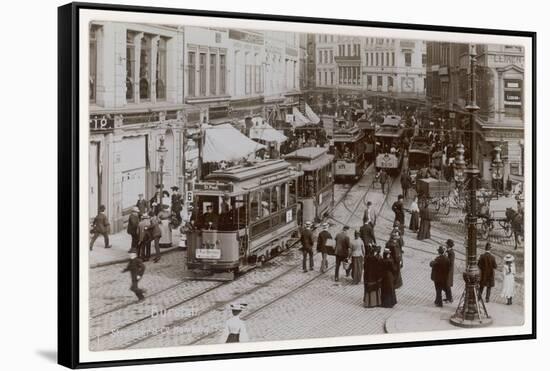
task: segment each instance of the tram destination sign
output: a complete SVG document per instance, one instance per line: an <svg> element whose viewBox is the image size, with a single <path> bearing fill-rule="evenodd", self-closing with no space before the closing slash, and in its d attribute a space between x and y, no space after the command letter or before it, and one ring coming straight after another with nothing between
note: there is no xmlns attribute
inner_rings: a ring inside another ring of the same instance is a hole
<svg viewBox="0 0 550 371"><path fill-rule="evenodd" d="M202 182L204 183L199 183L195 184L194 189L196 191L213 191L232 192L234 187L230 184L220 183L212 183Z"/></svg>

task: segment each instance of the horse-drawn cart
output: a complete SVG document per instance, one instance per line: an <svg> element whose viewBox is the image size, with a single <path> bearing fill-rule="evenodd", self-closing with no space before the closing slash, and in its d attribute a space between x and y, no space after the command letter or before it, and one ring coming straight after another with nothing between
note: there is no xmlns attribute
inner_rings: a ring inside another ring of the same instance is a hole
<svg viewBox="0 0 550 371"><path fill-rule="evenodd" d="M449 215L451 205L449 196L451 191L451 184L445 180L443 180L432 178L425 178L416 180L416 191L420 200L428 202L429 205L434 205L436 211L445 215Z"/></svg>

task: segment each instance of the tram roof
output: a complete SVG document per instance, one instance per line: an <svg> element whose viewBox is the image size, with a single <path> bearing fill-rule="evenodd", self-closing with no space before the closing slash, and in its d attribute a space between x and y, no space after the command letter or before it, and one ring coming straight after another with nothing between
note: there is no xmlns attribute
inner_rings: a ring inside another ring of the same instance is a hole
<svg viewBox="0 0 550 371"><path fill-rule="evenodd" d="M357 141L361 139L365 134L356 126L344 128L333 128L333 138L334 142L344 142Z"/></svg>
<svg viewBox="0 0 550 371"><path fill-rule="evenodd" d="M398 127L386 126L381 126L376 130L375 135L377 137L387 137L398 138L402 137L404 131L403 128Z"/></svg>
<svg viewBox="0 0 550 371"><path fill-rule="evenodd" d="M401 116L393 115L389 115L384 117L384 120L381 126L387 126L398 127L401 122Z"/></svg>
<svg viewBox="0 0 550 371"><path fill-rule="evenodd" d="M420 137L414 137L411 142L409 150L410 153L417 153L422 154L431 155L431 149L430 145L427 140L427 139Z"/></svg>
<svg viewBox="0 0 550 371"><path fill-rule="evenodd" d="M332 162L334 157L333 155L328 154L328 149L321 147L305 147L292 152L284 156L285 160L294 163L300 163L302 171L310 171L318 169Z"/></svg>
<svg viewBox="0 0 550 371"><path fill-rule="evenodd" d="M195 185L195 189L197 193L207 193L218 194L222 192L229 194L237 194L249 191L255 188L261 188L267 184L280 183L284 180L296 178L303 173L291 168L289 162L282 160L264 160L250 165L239 165L224 169L217 170L207 175L204 182L200 182Z"/></svg>

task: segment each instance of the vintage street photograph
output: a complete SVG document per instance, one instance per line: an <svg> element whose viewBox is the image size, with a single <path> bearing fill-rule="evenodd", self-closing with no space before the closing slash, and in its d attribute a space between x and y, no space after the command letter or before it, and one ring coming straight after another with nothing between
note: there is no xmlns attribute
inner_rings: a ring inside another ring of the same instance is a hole
<svg viewBox="0 0 550 371"><path fill-rule="evenodd" d="M283 27L259 29L216 27L216 21L202 25L97 21L89 22L87 91L88 95L87 192L89 243L79 251L87 257L88 348L90 352L213 345L236 349L227 343L250 343L449 331L471 332L524 325L532 272L527 269L533 246L526 242L524 216L526 183L533 166L525 161L526 129L532 122L525 109L531 93L525 89L526 47L512 43L484 43L482 36L458 42L390 37L380 30L366 36L321 32L290 32Z"/></svg>

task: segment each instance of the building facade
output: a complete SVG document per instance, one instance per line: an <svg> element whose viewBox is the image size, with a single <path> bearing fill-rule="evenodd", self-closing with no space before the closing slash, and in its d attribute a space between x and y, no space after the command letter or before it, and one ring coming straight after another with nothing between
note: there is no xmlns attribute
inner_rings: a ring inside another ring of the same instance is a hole
<svg viewBox="0 0 550 371"><path fill-rule="evenodd" d="M476 122L480 137L477 150L480 155L478 164L485 180L490 180L491 175L490 171L494 148L498 145L502 148L502 156L505 162L504 179L521 181L523 174L523 134L524 124L523 101L523 82L524 52L521 47L509 45L475 45L477 67L475 72L476 86L476 103L480 108L476 115ZM457 127L462 127L467 118L465 107L468 103L470 66L469 45L447 43L429 42L427 48L428 59L427 74L427 97L432 106L441 110L441 116Z"/></svg>

